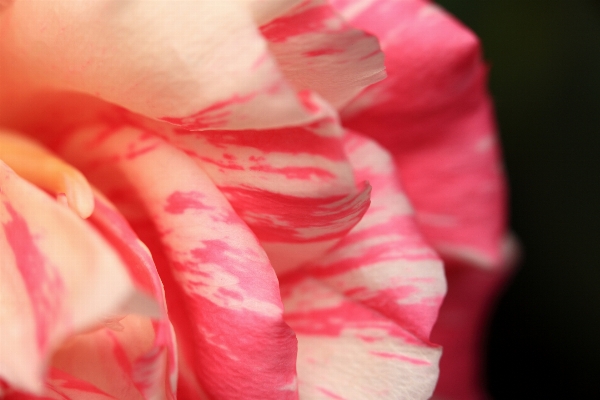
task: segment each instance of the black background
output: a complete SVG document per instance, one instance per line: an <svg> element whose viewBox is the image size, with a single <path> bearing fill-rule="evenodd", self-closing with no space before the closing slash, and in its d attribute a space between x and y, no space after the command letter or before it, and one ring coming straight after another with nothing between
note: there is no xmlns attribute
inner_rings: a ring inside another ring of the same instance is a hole
<svg viewBox="0 0 600 400"><path fill-rule="evenodd" d="M495 399L600 399L600 58L600 3L590 0L439 0L438 2L476 32L482 40L486 59L491 66L491 92L495 99L511 192L511 225L523 244L524 254L519 271L498 303L488 337L488 387Z"/></svg>

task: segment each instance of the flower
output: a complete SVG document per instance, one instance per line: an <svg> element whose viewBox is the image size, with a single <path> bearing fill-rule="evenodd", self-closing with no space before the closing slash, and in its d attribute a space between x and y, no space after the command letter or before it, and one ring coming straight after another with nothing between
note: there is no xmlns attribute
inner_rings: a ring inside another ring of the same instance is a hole
<svg viewBox="0 0 600 400"><path fill-rule="evenodd" d="M0 322L12 330L0 344L0 389L7 399L52 398L167 398L196 399L429 398L436 385L441 348L429 339L446 287L441 257L464 271L502 270L507 258L499 251L504 238L503 188L489 102L483 86L485 74L475 39L436 8L421 0L394 1L248 0L216 2L192 1L3 1L0 13L0 124L6 133L0 134L1 258ZM438 43L420 32L438 24L449 31Z"/></svg>

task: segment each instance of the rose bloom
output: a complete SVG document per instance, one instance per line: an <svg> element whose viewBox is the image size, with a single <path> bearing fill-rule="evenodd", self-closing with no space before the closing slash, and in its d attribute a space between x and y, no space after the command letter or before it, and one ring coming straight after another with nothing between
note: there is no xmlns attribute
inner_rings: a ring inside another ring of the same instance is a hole
<svg viewBox="0 0 600 400"><path fill-rule="evenodd" d="M0 387L0 397L8 399L422 399L483 399L479 343L487 308L509 271L514 248L505 228L505 191L491 103L485 88L487 72L476 37L439 8L425 0L252 0L204 1L17 0L0 2Z"/></svg>

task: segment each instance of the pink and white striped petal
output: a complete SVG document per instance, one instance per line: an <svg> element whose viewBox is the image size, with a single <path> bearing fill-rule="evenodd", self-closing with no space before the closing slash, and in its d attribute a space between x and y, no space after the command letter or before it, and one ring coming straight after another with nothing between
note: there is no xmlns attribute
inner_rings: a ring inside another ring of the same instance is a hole
<svg viewBox="0 0 600 400"><path fill-rule="evenodd" d="M276 277L264 252L253 235L212 182L191 158L148 132L129 126L113 129L93 129L75 134L62 149L62 154L81 169L117 206L151 250L164 283L171 320L178 338L180 369L179 397L188 398L205 398L292 399L297 397L295 372L296 340L292 331L282 320L283 311ZM83 154L81 148L90 149Z"/></svg>
<svg viewBox="0 0 600 400"><path fill-rule="evenodd" d="M173 328L168 318L163 287L149 249L140 241L124 218L103 197L97 197L95 209L90 221L114 247L118 251L138 285L144 286L147 292L151 293L160 306L161 319L151 319L131 315L122 320L112 320L108 326L117 332L110 332L105 329L103 340L112 339L115 359L125 374L129 376L133 385L143 399L153 399L157 398L174 399L175 395L178 372L176 356L177 352ZM101 365L105 367L100 371L92 370L89 376L108 376L106 383L112 383L113 368L106 368L106 364L95 362L96 368ZM75 367L72 373L77 376L80 370L71 360L69 364ZM128 362L124 362L121 354L127 353ZM98 343L94 343L99 356L103 353L98 351ZM72 351L77 354L80 350L68 350L67 354ZM104 390L105 385L97 385Z"/></svg>
<svg viewBox="0 0 600 400"><path fill-rule="evenodd" d="M431 395L438 376L438 362L441 352L439 347L423 342L388 318L369 308L345 297L325 284L311 278L281 284L285 310L285 319L296 332L298 339L298 383L301 398L314 399L428 399Z"/></svg>
<svg viewBox="0 0 600 400"><path fill-rule="evenodd" d="M360 219L369 205L369 186L362 183L356 184L351 167L344 152L342 138L343 131L334 119L327 118L309 125L269 130L221 131L188 132L180 130L162 130L159 134L166 137L200 163L202 167L231 204L237 213L257 236L278 273L290 270L310 260L316 259L343 237Z"/></svg>
<svg viewBox="0 0 600 400"><path fill-rule="evenodd" d="M41 395L46 370L52 354L67 337L92 327L113 316L134 313L151 317L160 317L160 307L152 293L131 274L126 263L112 246L97 230L43 192L19 177L0 161L0 251L1 257L0 324L4 327L3 339L0 343L0 375L11 387Z"/></svg>
<svg viewBox="0 0 600 400"><path fill-rule="evenodd" d="M401 172L402 183L415 209L419 226L427 240L445 257L488 268L503 264L501 249L504 238L506 214L505 186L491 101L486 91L487 69L481 58L480 46L476 36L436 6L425 0L365 0L359 1L333 0L332 4L355 26L375 34L379 39L385 53L388 79L369 88L343 110L344 125L374 138L391 151Z"/></svg>
<svg viewBox="0 0 600 400"><path fill-rule="evenodd" d="M212 128L232 129L251 128L266 128L301 123L312 119L313 115L285 79L267 48L267 44L260 34L249 8L253 2L225 1L187 1L183 2L134 0L123 2L103 0L79 1L61 0L51 1L21 0L9 4L0 15L0 24L3 30L0 45L2 71L0 105L7 109L27 108L30 97L44 90L74 91L88 94L150 117L163 120L193 130Z"/></svg>
<svg viewBox="0 0 600 400"><path fill-rule="evenodd" d="M274 20L260 27L263 36L269 41L269 48L287 79L299 90L313 90L336 108L342 107L366 87L385 78L384 56L375 37L352 27L324 0L305 0Z"/></svg>
<svg viewBox="0 0 600 400"><path fill-rule="evenodd" d="M371 206L361 221L325 256L298 271L280 277L285 308L285 319L297 333L299 344L299 377L300 393L310 398L339 398L350 399L373 398L428 398L432 393L438 374L437 364L441 349L429 342L429 336L445 292L445 283L443 267L438 257L424 242L417 228L410 205L397 182L394 164L389 154L369 139L349 133L345 141L345 148L359 180L369 180L373 188Z"/></svg>
<svg viewBox="0 0 600 400"><path fill-rule="evenodd" d="M64 372L54 368L50 368L45 386L46 390L44 396L37 396L24 392L18 392L10 389L5 395L4 400L61 400L70 399L93 400L116 400L115 397L109 395L88 382L76 378Z"/></svg>

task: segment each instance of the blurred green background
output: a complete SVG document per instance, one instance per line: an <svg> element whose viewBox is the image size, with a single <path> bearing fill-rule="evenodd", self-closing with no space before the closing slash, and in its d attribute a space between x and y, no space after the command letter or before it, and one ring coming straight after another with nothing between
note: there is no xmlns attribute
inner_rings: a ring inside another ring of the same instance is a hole
<svg viewBox="0 0 600 400"><path fill-rule="evenodd" d="M495 100L511 190L511 225L523 244L524 256L518 273L500 300L493 319L488 340L488 387L495 399L600 399L600 82L600 3L592 0L438 0L438 2L476 32L482 40L486 59L491 65L491 91Z"/></svg>

